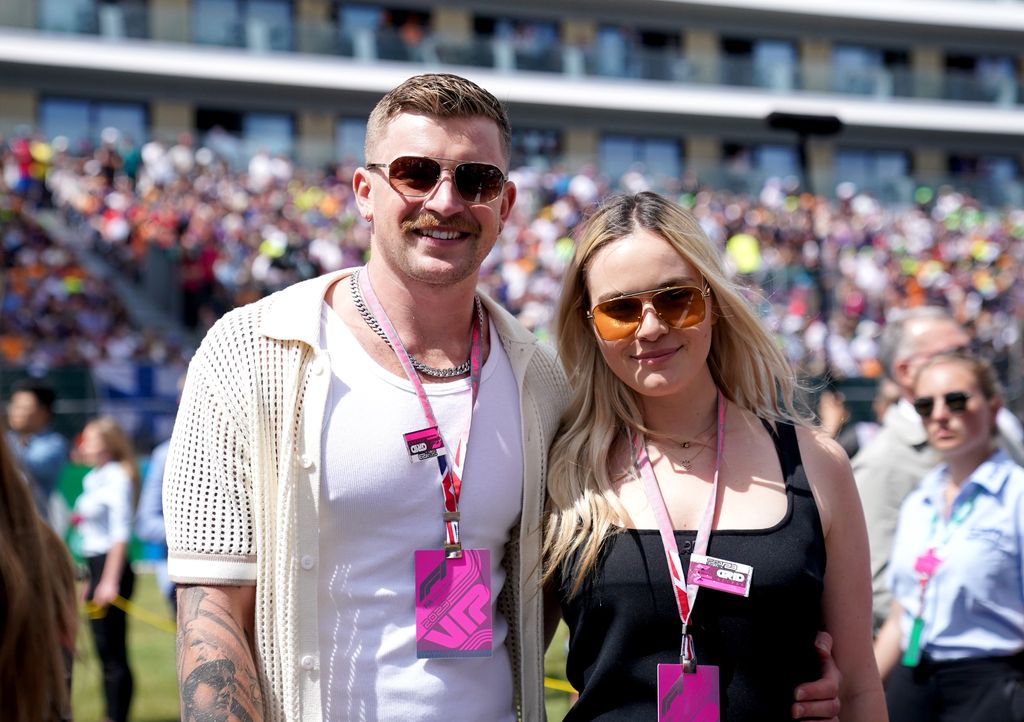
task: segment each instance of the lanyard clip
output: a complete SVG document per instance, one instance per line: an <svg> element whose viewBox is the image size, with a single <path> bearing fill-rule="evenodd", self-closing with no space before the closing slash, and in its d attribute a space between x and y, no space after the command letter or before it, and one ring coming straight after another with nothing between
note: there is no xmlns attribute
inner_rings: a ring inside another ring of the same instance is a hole
<svg viewBox="0 0 1024 722"><path fill-rule="evenodd" d="M445 559L457 559L462 557L462 549L459 531L460 515L460 511L444 511L443 517L446 527L446 541L444 545Z"/></svg>
<svg viewBox="0 0 1024 722"><path fill-rule="evenodd" d="M696 660L693 640L692 635L686 633L684 625L684 631L682 637L680 656L680 662L684 673L691 674L696 672Z"/></svg>

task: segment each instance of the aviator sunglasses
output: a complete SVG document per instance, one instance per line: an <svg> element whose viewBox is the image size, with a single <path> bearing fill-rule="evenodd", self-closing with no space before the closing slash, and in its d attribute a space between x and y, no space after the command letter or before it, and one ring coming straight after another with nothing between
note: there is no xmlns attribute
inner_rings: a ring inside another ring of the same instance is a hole
<svg viewBox="0 0 1024 722"><path fill-rule="evenodd" d="M692 286L677 286L651 291L644 291L622 295L595 305L586 315L593 322L599 336L606 341L620 340L635 333L642 321L645 304L648 299L659 318L668 325L677 329L693 327L702 322L706 313L706 301L711 289Z"/></svg>
<svg viewBox="0 0 1024 722"><path fill-rule="evenodd" d="M971 396L968 392L960 391L955 391L942 395L946 407L951 413L960 414L966 410L967 402ZM934 410L937 397L919 397L913 400L913 406L916 412L924 419L930 418Z"/></svg>
<svg viewBox="0 0 1024 722"><path fill-rule="evenodd" d="M388 163L367 163L365 167L369 169L386 169L389 183L394 190L407 197L422 197L428 195L438 184L443 170L439 160L448 160L419 156L401 156ZM499 168L491 164L479 162L463 162L456 165L451 170L454 184L462 199L471 203L484 203L492 201L501 193L507 178Z"/></svg>

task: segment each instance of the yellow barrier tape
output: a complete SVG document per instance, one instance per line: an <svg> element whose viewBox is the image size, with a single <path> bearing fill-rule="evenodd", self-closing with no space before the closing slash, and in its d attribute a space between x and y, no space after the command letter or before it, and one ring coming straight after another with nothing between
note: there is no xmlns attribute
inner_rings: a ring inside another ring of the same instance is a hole
<svg viewBox="0 0 1024 722"><path fill-rule="evenodd" d="M176 632L176 626L173 621L138 606L120 596L116 596L111 605L122 610L128 615L138 619L142 622L161 630L172 634ZM90 619L99 619L104 617L106 613L106 608L88 600L85 604L86 612Z"/></svg>
<svg viewBox="0 0 1024 722"><path fill-rule="evenodd" d="M571 694L575 694L576 690L566 681L555 678L545 677L544 680L544 687Z"/></svg>
<svg viewBox="0 0 1024 722"><path fill-rule="evenodd" d="M176 632L176 625L171 621L135 605L131 602L117 595L111 604L131 616L158 629L172 633ZM550 677L544 677L544 687L571 694L575 694L576 690L566 681ZM86 611L90 619L99 619L106 615L106 609L88 600L85 604Z"/></svg>

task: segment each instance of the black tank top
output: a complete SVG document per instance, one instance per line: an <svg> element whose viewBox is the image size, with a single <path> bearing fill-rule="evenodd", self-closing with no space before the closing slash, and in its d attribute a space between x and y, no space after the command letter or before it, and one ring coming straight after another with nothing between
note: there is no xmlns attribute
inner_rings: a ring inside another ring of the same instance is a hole
<svg viewBox="0 0 1024 722"><path fill-rule="evenodd" d="M690 623L699 664L719 666L722 722L789 722L795 686L820 678L820 665L812 643L821 625L821 600L826 562L825 542L816 505L809 488L793 426L780 424L778 436L770 428L780 461L787 494L787 514L776 526L767 529L711 531L708 555L753 566L751 593L747 598L701 587ZM568 580L560 580L563 617L571 630L566 675L581 696L565 718L566 722L656 720L657 664L679 662L681 625L659 531L629 529L608 539L595 569L574 598L568 599ZM695 541L695 531L675 531L684 569Z"/></svg>

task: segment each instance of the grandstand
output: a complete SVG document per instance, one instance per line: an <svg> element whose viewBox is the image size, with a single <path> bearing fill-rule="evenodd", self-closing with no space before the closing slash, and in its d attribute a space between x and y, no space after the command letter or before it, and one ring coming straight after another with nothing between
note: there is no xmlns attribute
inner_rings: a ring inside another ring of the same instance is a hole
<svg viewBox="0 0 1024 722"><path fill-rule="evenodd" d="M509 104L515 124L516 165L566 163L573 169L594 162L613 179L636 167L668 184L687 175L715 187L757 192L766 176L805 175L805 186L829 193L844 179L888 202L911 202L916 187L949 182L993 204L1024 202L1024 3L1017 0L703 0L577 0L569 2L462 0L458 2L305 0L9 0L0 4L0 132L10 135L20 127L39 127L45 135L97 142L103 126L115 125L138 142L150 137L172 141L183 134L220 146L239 165L259 149L289 154L306 166L346 157L361 161L362 121L376 97L408 75L432 68L456 71L481 82ZM839 119L842 131L825 137L768 125L772 112Z"/></svg>
<svg viewBox="0 0 1024 722"><path fill-rule="evenodd" d="M1024 233L1024 0L852 0L841 5L823 0L660 0L497 3L486 0L387 3L326 0L8 0L0 2L0 164L34 224L42 218L53 242L129 281L119 315L137 315L145 300L169 313L170 336L145 319L120 338L118 359L89 357L102 343L76 340L108 400L83 402L90 409L117 401L173 411L173 382L190 345L221 312L292 282L360 260L368 237L354 210L349 183L353 166L361 163L366 114L382 93L414 72L446 70L472 77L508 103L514 123L513 177L521 191L517 208L483 273L483 284L542 337L547 334L572 229L588 206L610 190L656 188L682 200L726 251L742 276L764 292L763 312L789 356L812 376L828 372L850 383L878 376L877 334L889 308L932 302L952 307L1000 367L1018 412L1024 402L1022 351ZM15 333L7 315L0 333L0 391L18 374L63 365L33 333ZM17 278L29 278L52 253L15 254L10 246L3 266ZM145 434L156 441L168 425L166 419ZM138 396L154 386L161 389L150 403ZM6 233L11 209L0 203Z"/></svg>

